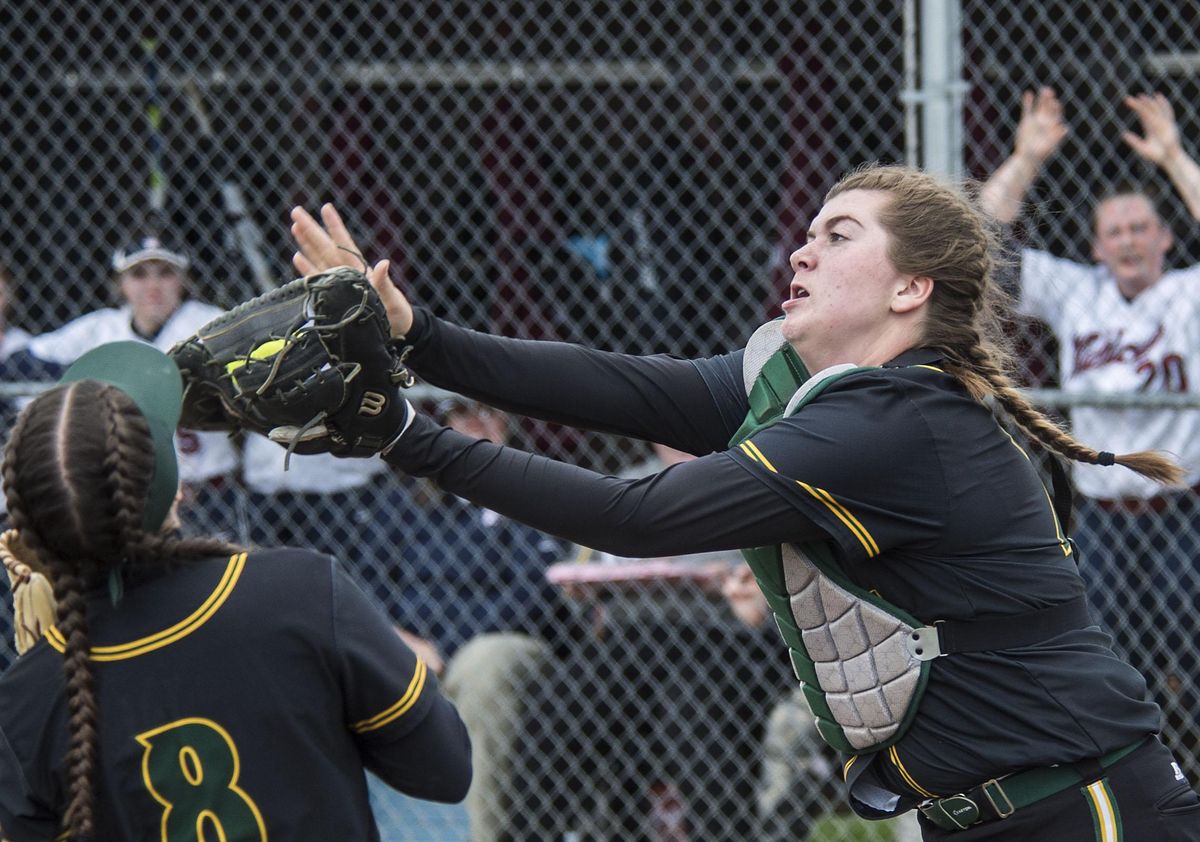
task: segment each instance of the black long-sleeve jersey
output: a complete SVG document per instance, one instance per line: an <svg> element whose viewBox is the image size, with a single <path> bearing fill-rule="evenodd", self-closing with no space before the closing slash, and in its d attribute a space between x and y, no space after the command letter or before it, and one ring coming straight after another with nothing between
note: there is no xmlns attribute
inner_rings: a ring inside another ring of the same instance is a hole
<svg viewBox="0 0 1200 842"><path fill-rule="evenodd" d="M658 442L701 455L648 478L633 480L603 476L579 467L464 437L419 417L387 458L412 474L430 476L447 490L569 540L626 556L655 556L819 540L829 542L852 579L925 622L1019 613L1071 600L1083 592L1074 554L1054 514L1049 495L1025 453L987 410L937 365L936 355L917 349L884 366L839 380L795 415L764 429L739 448L727 444L748 411L739 352L703 360L620 355L557 343L504 339L459 328L417 310L410 363L428 381L514 412ZM1158 730L1159 714L1139 674L1114 654L1108 637L1094 625L1021 649L952 655L932 661L929 685L913 726L876 769L888 789L909 797L949 794L1010 771L1100 756Z"/></svg>
<svg viewBox="0 0 1200 842"><path fill-rule="evenodd" d="M459 801L470 782L470 741L454 707L438 692L436 678L399 638L389 620L330 558L303 550L271 550L191 563L129 589L116 609L105 590L87 601L99 720L100 753L95 778L96 839L140 840L195 837L202 825L211 838L378 840L368 799L364 766L401 791L432 800ZM67 706L62 666L63 636L52 626L43 640L15 661L0 679L0 826L7 841L44 840L56 837L66 801Z"/></svg>

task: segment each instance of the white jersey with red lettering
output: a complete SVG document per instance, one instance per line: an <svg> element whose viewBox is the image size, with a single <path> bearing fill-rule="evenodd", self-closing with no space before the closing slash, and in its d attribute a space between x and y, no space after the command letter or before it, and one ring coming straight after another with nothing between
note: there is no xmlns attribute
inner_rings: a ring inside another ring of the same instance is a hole
<svg viewBox="0 0 1200 842"><path fill-rule="evenodd" d="M1111 393L1180 393L1200 391L1200 265L1168 272L1133 300L1125 300L1110 272L1103 265L1086 265L1027 248L1022 253L1020 309L1048 323L1060 341L1060 374L1063 391ZM1185 468L1189 486L1200 482L1200 410L1111 408L1079 406L1071 410L1073 435L1086 445L1118 454L1146 450L1162 450L1174 455ZM1075 463L1075 481L1080 492L1090 497L1112 499L1123 497L1149 498L1162 492L1162 486L1121 466L1103 467Z"/></svg>
<svg viewBox="0 0 1200 842"><path fill-rule="evenodd" d="M34 337L29 344L29 352L45 361L68 365L90 350L102 344L118 341L147 341L133 330L131 309L126 306L94 311L79 317L50 332ZM189 482L202 481L231 473L237 466L237 451L225 433L180 430L175 434L181 481ZM222 314L222 310L214 306L187 299L168 319L150 343L164 352L177 342L189 336L206 323Z"/></svg>

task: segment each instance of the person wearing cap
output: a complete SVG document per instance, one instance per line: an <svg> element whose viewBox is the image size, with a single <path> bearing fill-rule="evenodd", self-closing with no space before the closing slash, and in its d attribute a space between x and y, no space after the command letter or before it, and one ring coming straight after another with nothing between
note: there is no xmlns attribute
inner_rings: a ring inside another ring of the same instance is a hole
<svg viewBox="0 0 1200 842"><path fill-rule="evenodd" d="M15 529L0 537L0 554L48 578L55 591L45 631L0 677L0 836L7 840L197 838L284 840L380 838L369 804L365 770L414 797L451 802L463 799L471 779L470 740L464 724L422 661L393 633L390 620L362 592L333 557L306 549L246 550L216 537L181 537L170 521L179 481L173 437L182 404L182 379L171 358L142 342L104 343L69 367L59 384L35 398L21 413L6 449L3 474Z"/></svg>
<svg viewBox="0 0 1200 842"><path fill-rule="evenodd" d="M140 341L164 351L222 313L220 308L187 297L188 256L177 246L157 236L143 236L114 251L111 263L114 287L121 304L87 313L55 329L32 338L27 347L0 363L0 380L54 380L64 368L92 349L110 341ZM187 528L231 538L238 534L236 489L229 479L238 466L238 450L224 433L179 430L175 437L185 497L182 515Z"/></svg>

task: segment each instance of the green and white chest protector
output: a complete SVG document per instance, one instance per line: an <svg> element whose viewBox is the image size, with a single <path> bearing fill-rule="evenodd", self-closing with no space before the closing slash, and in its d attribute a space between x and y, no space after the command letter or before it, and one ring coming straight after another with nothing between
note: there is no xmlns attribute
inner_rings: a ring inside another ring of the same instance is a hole
<svg viewBox="0 0 1200 842"><path fill-rule="evenodd" d="M874 593L853 584L838 563L830 541L750 548L742 551L768 601L821 736L834 748L845 753L873 752L899 741L914 717L928 679L929 659L937 655L926 646L928 627ZM801 408L838 379L865 369L845 364L812 375L782 336L778 319L759 328L748 343L743 360L743 375L750 406L749 414L729 444L733 447Z"/></svg>

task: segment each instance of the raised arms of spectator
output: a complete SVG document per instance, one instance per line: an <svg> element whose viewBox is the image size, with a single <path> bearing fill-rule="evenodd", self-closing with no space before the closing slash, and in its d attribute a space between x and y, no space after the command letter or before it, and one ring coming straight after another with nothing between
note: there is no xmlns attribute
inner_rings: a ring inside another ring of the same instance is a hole
<svg viewBox="0 0 1200 842"><path fill-rule="evenodd" d="M1178 127L1171 104L1161 93L1127 96L1123 102L1139 117L1144 137L1131 132L1122 133L1122 140L1134 150L1140 157L1157 165L1165 172L1186 204L1194 220L1200 221L1200 166L1183 148Z"/></svg>
<svg viewBox="0 0 1200 842"><path fill-rule="evenodd" d="M1026 91L1022 97L1022 114L1017 128L1013 153L991 176L981 190L980 201L986 211L1003 223L1011 223L1018 216L1024 198L1045 162L1056 150L1069 132L1069 128L1063 119L1061 103L1052 88L1042 87L1038 92Z"/></svg>
<svg viewBox="0 0 1200 842"><path fill-rule="evenodd" d="M1027 91L1022 95L1022 114L1017 128L1013 154L991 175L981 190L980 199L984 209L1003 223L1010 223L1018 216L1025 196L1048 158L1058 149L1070 129L1063 119L1061 103L1052 89L1043 86L1037 92ZM1185 202L1194 219L1200 221L1200 165L1183 149L1177 122L1171 105L1163 94L1128 95L1123 103L1134 112L1141 123L1142 135L1124 131L1121 139L1142 158L1157 165L1166 173Z"/></svg>

